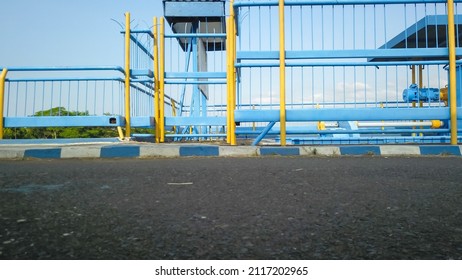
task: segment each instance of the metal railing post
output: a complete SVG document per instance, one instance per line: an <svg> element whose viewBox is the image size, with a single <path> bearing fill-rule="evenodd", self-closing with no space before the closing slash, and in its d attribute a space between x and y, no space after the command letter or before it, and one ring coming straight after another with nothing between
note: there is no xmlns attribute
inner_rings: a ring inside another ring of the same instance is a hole
<svg viewBox="0 0 462 280"><path fill-rule="evenodd" d="M280 51L279 49L280 63L279 67L280 69L280 138L281 147L286 145L286 102L285 97L286 99L285 92L286 88L285 83L286 82L285 77L285 19L284 0L279 0L279 45Z"/></svg>
<svg viewBox="0 0 462 280"><path fill-rule="evenodd" d="M455 37L454 14L454 0L447 0L448 20L448 36L449 66L449 81L450 117L450 130L451 134L450 141L451 145L457 145L457 137L458 133L457 128L457 104L456 100L457 96L456 71L456 65L455 42Z"/></svg>
<svg viewBox="0 0 462 280"><path fill-rule="evenodd" d="M4 133L4 101L5 87L5 83L8 70L5 68L4 68L1 73L0 76L0 139L3 139Z"/></svg>
<svg viewBox="0 0 462 280"><path fill-rule="evenodd" d="M230 123L231 127L231 145L236 145L236 125L235 120L236 98L236 91L237 75L236 68L234 64L236 60L236 38L237 34L235 13L234 6L234 0L230 0L231 8L231 39L231 71L232 75L231 88L231 109L230 113L231 119Z"/></svg>
<svg viewBox="0 0 462 280"><path fill-rule="evenodd" d="M232 72L231 49L231 17L228 17L226 21L226 31L227 29L226 39L227 71L227 107L226 105L227 111L226 110L227 116L227 143L231 145L231 134L232 130L231 125L231 103L232 103L231 99L232 77Z"/></svg>
<svg viewBox="0 0 462 280"><path fill-rule="evenodd" d="M130 100L130 44L130 14L128 11L125 15L125 29L126 27L125 36L125 122L126 120L125 129L125 137L129 138L131 135L131 126L130 121L131 123Z"/></svg>
<svg viewBox="0 0 462 280"><path fill-rule="evenodd" d="M161 136L160 127L160 108L159 103L160 99L159 94L159 64L158 41L158 22L157 17L154 17L153 21L154 47L154 64L153 62L154 68L154 88L155 92L154 103L155 130L155 137L156 143L160 143L160 134Z"/></svg>
<svg viewBox="0 0 462 280"><path fill-rule="evenodd" d="M160 139L159 139L161 143L165 142L165 26L164 19L162 16L160 19L160 42L159 46L160 52L159 63L159 88L160 98L159 102L160 107L159 114L159 122L160 126L159 130L160 134Z"/></svg>

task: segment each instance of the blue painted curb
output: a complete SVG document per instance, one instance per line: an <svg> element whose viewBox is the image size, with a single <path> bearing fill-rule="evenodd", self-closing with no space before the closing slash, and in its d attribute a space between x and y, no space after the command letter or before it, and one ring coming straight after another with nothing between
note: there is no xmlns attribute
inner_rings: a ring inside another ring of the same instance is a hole
<svg viewBox="0 0 462 280"><path fill-rule="evenodd" d="M24 152L24 158L41 158L43 159L52 158L54 159L61 158L61 148L55 148L51 149L26 149Z"/></svg>
<svg viewBox="0 0 462 280"><path fill-rule="evenodd" d="M452 155L461 156L461 152L459 146L420 146L420 154L423 155Z"/></svg>
<svg viewBox="0 0 462 280"><path fill-rule="evenodd" d="M138 146L110 146L106 147L102 147L101 149L100 156L102 158L124 158L139 157L140 155L140 147Z"/></svg>
<svg viewBox="0 0 462 280"><path fill-rule="evenodd" d="M205 145L170 145L159 146L159 150L163 153L155 153L156 144L150 145L141 145L127 144L129 145L76 146L44 147L20 147L16 146L7 148L0 147L0 159L25 158L57 159L62 158L128 158L136 158L149 156L151 153L154 157L160 155L163 157L208 157L231 156L233 147L227 147L227 149L223 149L219 146ZM430 156L443 156L447 155L456 156L462 156L461 146L441 145L404 146L393 149L385 149L386 146L374 146L363 145L359 146L329 146L332 148L328 155L344 156L391 155L397 156L401 155ZM310 156L311 154L304 154L304 149L300 147L261 146L250 149L246 152L237 153L236 156L254 156L257 154L263 156L298 156L305 155ZM312 149L316 149L318 146L308 146ZM88 153L87 149L91 149L91 153ZM147 150L152 152L146 154Z"/></svg>
<svg viewBox="0 0 462 280"><path fill-rule="evenodd" d="M219 156L219 147L213 146L182 146L184 147L180 147L179 153L181 157L192 156Z"/></svg>
<svg viewBox="0 0 462 280"><path fill-rule="evenodd" d="M300 149L297 147L291 148L293 147L261 147L260 150L260 155L265 156L270 155L289 156L296 156L300 155Z"/></svg>
<svg viewBox="0 0 462 280"><path fill-rule="evenodd" d="M380 147L378 146L341 146L340 149L340 154L343 155L371 155L369 154L377 155L381 155Z"/></svg>

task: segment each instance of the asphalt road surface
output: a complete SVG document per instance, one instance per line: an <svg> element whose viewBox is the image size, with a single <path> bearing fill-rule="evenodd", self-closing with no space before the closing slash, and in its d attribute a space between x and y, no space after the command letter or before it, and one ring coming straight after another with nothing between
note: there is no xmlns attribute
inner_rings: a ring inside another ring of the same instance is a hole
<svg viewBox="0 0 462 280"><path fill-rule="evenodd" d="M265 157L261 158L204 158L85 160L46 160L0 161L0 259L462 259L462 157L337 157L325 158L295 157Z"/></svg>

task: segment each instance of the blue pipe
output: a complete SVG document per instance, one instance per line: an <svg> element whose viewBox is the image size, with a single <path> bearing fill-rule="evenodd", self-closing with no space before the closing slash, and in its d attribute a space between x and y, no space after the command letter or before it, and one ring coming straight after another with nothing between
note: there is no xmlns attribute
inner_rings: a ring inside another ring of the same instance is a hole
<svg viewBox="0 0 462 280"><path fill-rule="evenodd" d="M190 138L203 137L225 137L228 135L226 134L212 134L208 133L210 134L166 134L165 137L170 137L170 138L174 137L183 138Z"/></svg>
<svg viewBox="0 0 462 280"><path fill-rule="evenodd" d="M287 134L293 134L291 135L300 134L318 134L322 135L327 134L384 134L410 133L448 133L451 131L448 129L388 129L382 130L378 129L372 130L367 130L363 129L359 130L302 130L291 130L289 127L287 130ZM262 130L250 131L237 130L235 134L243 135L248 134L246 135L251 135L258 134L262 133ZM278 134L281 132L277 129L267 131L267 134Z"/></svg>
<svg viewBox="0 0 462 280"><path fill-rule="evenodd" d="M43 72L50 71L118 71L122 73L126 73L122 67L118 66L59 66L57 67L4 67L7 68L9 72L26 72L39 71ZM1 66L0 69L4 69Z"/></svg>
<svg viewBox="0 0 462 280"><path fill-rule="evenodd" d="M125 81L121 78L87 78L81 77L83 78L34 78L10 79L6 79L6 81L11 82L47 82L74 81L116 81L123 82Z"/></svg>
<svg viewBox="0 0 462 280"><path fill-rule="evenodd" d="M253 141L252 146L256 146L267 134L272 128L275 124L275 122L270 122L267 126L255 140Z"/></svg>
<svg viewBox="0 0 462 280"><path fill-rule="evenodd" d="M376 62L332 62L328 61L324 62L293 62L287 61L286 64L287 67L313 67L340 66L350 67L359 66L370 66L374 67L385 66L400 66L423 65L444 65L449 64L447 60L440 60L436 61L414 61ZM239 62L241 63L235 63L235 67L241 68L248 67L279 67L279 63L275 62L257 63ZM461 65L462 61L458 60L456 64Z"/></svg>

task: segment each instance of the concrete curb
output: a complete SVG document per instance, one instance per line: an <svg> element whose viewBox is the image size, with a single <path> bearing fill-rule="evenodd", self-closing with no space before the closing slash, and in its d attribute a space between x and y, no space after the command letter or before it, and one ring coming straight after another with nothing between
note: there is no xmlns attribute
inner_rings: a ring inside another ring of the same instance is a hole
<svg viewBox="0 0 462 280"><path fill-rule="evenodd" d="M440 145L389 145L377 146L371 145L349 146L291 146L287 147L269 146L227 146L200 144L157 144L135 143L105 143L107 144L89 145L75 145L71 146L51 145L13 145L15 146L4 145L0 146L0 159L25 159L29 158L50 159L91 158L140 158L165 157L233 157L278 156L462 156L462 146Z"/></svg>

